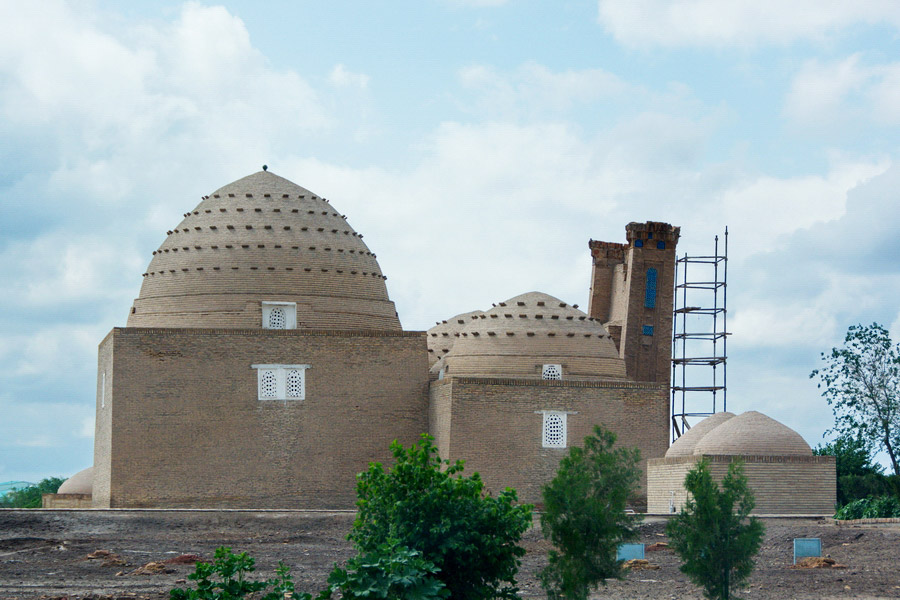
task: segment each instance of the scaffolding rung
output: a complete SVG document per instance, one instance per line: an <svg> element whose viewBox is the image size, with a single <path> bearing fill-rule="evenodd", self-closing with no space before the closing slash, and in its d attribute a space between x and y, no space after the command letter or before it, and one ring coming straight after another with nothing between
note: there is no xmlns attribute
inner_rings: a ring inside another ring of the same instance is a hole
<svg viewBox="0 0 900 600"><path fill-rule="evenodd" d="M727 260L727 256L717 256L686 256L676 260L678 261L676 262L689 264L692 263L711 264Z"/></svg>
<svg viewBox="0 0 900 600"><path fill-rule="evenodd" d="M682 314L691 313L703 315L720 314L725 313L726 309L722 307L686 307L673 311L678 314Z"/></svg>
<svg viewBox="0 0 900 600"><path fill-rule="evenodd" d="M678 284L677 283L676 288L681 289L707 289L711 290L720 288L724 287L725 284L721 282L712 282L700 281L698 282L694 282Z"/></svg>
<svg viewBox="0 0 900 600"><path fill-rule="evenodd" d="M673 386L672 389L674 391L697 392L711 392L716 391L725 390L725 386Z"/></svg>
<svg viewBox="0 0 900 600"><path fill-rule="evenodd" d="M732 334L726 332L685 332L673 334L676 340L681 339L709 340L716 339L720 339Z"/></svg>
<svg viewBox="0 0 900 600"><path fill-rule="evenodd" d="M672 360L673 363L677 365L702 365L707 366L719 364L726 362L726 357L691 357L689 358L677 358Z"/></svg>

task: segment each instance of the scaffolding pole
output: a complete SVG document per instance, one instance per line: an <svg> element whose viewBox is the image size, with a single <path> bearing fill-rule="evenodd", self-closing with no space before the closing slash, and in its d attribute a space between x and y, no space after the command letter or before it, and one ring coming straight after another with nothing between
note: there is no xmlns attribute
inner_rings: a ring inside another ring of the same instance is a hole
<svg viewBox="0 0 900 600"><path fill-rule="evenodd" d="M727 293L728 230L727 226L724 233L723 253L719 251L719 235L715 236L714 253L710 256L685 256L676 259L673 322L671 408L672 442L691 428L690 419L706 417L720 410L727 410Z"/></svg>

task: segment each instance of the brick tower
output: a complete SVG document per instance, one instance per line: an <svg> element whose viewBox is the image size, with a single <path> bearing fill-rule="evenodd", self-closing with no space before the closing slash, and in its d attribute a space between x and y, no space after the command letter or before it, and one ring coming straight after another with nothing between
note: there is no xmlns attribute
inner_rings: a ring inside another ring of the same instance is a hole
<svg viewBox="0 0 900 600"><path fill-rule="evenodd" d="M672 315L674 296L675 252L681 228L660 222L632 223L626 225L626 244L589 240L593 263L588 314L604 323L617 345L620 355L625 361L627 376L635 381L665 383L670 379L671 357Z"/></svg>

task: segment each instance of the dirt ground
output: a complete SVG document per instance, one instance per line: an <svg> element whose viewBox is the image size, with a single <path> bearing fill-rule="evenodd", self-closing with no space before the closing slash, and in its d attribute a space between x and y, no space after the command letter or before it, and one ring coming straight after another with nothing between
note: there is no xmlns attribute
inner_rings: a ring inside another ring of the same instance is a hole
<svg viewBox="0 0 900 600"><path fill-rule="evenodd" d="M154 574L135 574L141 566L188 554L211 558L216 547L228 546L237 551L246 551L257 560L257 576L269 577L280 559L292 568L298 590L319 591L334 561L342 562L353 553L345 538L354 516L350 513L322 512L141 511L32 511L0 510L0 598L166 599L170 588L185 585L183 581L193 569L192 564L169 564ZM742 597L773 599L900 598L900 527L838 526L821 520L765 519L766 536L749 588ZM647 551L646 558L659 569L631 571L623 581L611 581L597 592L596 598L637 599L700 599L702 594L678 571L679 561L669 550ZM535 576L545 563L547 545L536 528L529 531L524 541L527 553L518 578L523 598L544 598ZM817 537L822 539L823 553L847 568L833 569L792 569L792 539L799 537ZM648 519L642 529L642 543L666 542L663 519ZM107 551L121 558L85 558L98 550Z"/></svg>

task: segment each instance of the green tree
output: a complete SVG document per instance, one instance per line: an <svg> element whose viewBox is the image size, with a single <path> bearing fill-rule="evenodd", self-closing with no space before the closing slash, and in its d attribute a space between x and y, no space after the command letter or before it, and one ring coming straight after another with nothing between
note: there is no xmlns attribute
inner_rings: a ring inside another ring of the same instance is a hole
<svg viewBox="0 0 900 600"><path fill-rule="evenodd" d="M627 501L636 494L642 474L638 466L640 458L638 449L613 448L616 436L596 425L593 435L585 437L583 447L572 447L563 459L553 480L543 487L544 511L541 518L542 531L555 547L548 554L549 564L540 574L541 583L550 599L586 600L590 592L606 579L621 576L621 562L616 560L618 544L637 539L640 516L626 513Z"/></svg>
<svg viewBox="0 0 900 600"><path fill-rule="evenodd" d="M0 508L40 508L42 505L42 495L46 493L56 493L65 480L64 478L50 477L42 480L37 484L8 492L5 496L0 497Z"/></svg>
<svg viewBox="0 0 900 600"><path fill-rule="evenodd" d="M890 493L892 489L890 483L883 473L883 467L873 461L868 445L865 441L858 437L849 437L845 435L841 435L831 442L818 446L812 450L814 455L835 457L837 485L837 502L840 507L852 501L872 496L878 496Z"/></svg>
<svg viewBox="0 0 900 600"><path fill-rule="evenodd" d="M821 356L826 366L812 371L810 378L819 378L819 387L824 388L822 395L832 407L835 417L835 431L840 435L852 438L859 436L871 451L885 451L890 459L894 475L900 475L900 346L894 345L887 330L876 322L869 326L857 325L849 327L843 346Z"/></svg>
<svg viewBox="0 0 900 600"><path fill-rule="evenodd" d="M706 598L728 600L733 591L742 587L754 567L753 559L760 547L765 528L757 518L747 518L755 503L740 462L732 462L719 488L713 480L707 460L703 459L686 476L684 485L690 496L681 513L668 523L667 530L672 549L683 559L681 570L694 583L703 588Z"/></svg>
<svg viewBox="0 0 900 600"><path fill-rule="evenodd" d="M395 441L390 447L396 463L388 471L378 462L357 477L358 513L349 537L360 554L376 555L384 545L404 547L420 553L423 559L437 568L435 575L445 586L454 600L474 600L516 597L515 577L524 549L519 546L520 539L531 523L531 505L517 505L515 491L508 488L495 497L486 495L479 475L462 476L463 462L442 461L431 437L423 434L421 442L407 449Z"/></svg>

